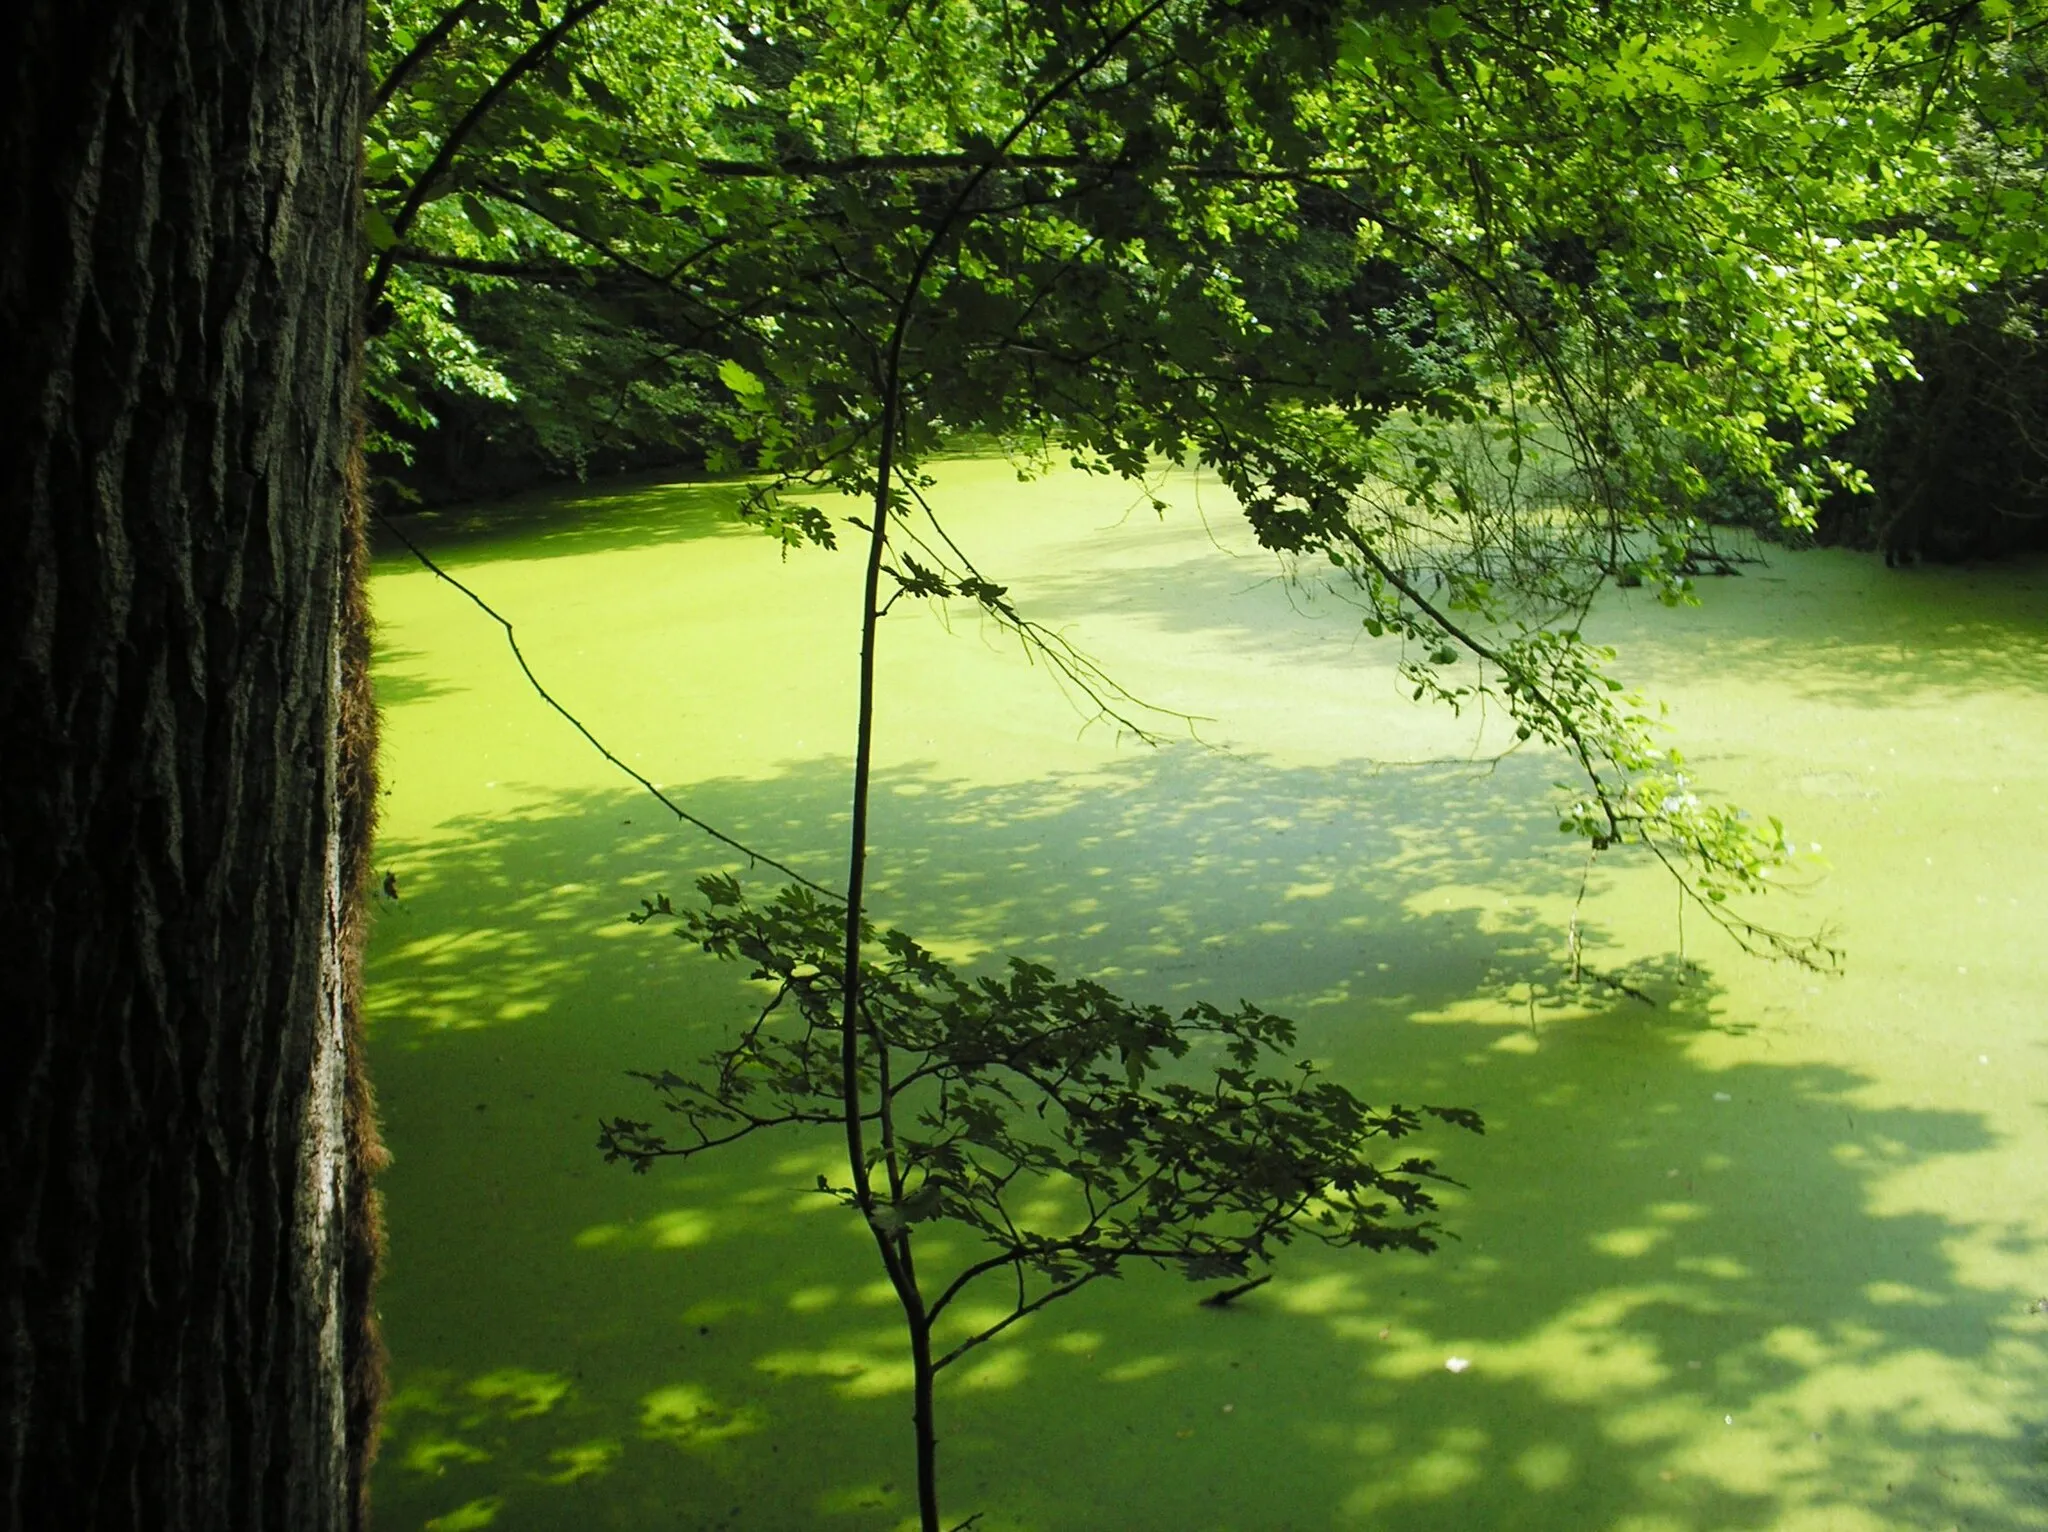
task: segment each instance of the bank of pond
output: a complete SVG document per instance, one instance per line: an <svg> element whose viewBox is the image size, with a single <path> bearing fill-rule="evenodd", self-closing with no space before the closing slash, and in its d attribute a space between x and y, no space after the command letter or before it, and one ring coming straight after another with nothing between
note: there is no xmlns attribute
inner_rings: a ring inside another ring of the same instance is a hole
<svg viewBox="0 0 2048 1532"><path fill-rule="evenodd" d="M1171 475L1160 517L1125 485L1069 474L1020 485L1004 463L947 463L934 494L981 569L1148 703L1194 718L1151 746L1101 722L973 614L901 604L882 632L873 911L969 969L1022 955L1163 1006L1248 998L1299 1021L1300 1050L1365 1099L1475 1106L1488 1134L1438 1137L1446 1241L1434 1256L1290 1248L1270 1284L1219 1310L1177 1274L1137 1266L1010 1329L943 1377L941 1463L949 1520L992 1532L1494 1532L1856 1532L2048 1528L2048 564L1888 570L1872 555L1770 548L1681 611L1620 590L1588 627L1619 650L1616 672L1664 702L1699 789L1781 818L1801 854L1762 914L1781 927L1831 929L1847 960L1838 977L1748 958L1680 903L1667 874L1558 834L1559 760L1415 705L1341 593L1281 573L1199 475ZM900 1529L916 1520L903 1326L865 1230L815 1187L844 1154L833 1134L791 1130L636 1177L598 1154L598 1122L656 1108L634 1071L683 1070L751 1017L759 987L629 911L724 868L765 897L780 880L675 820L535 696L494 622L394 544L375 567L384 781L370 978L371 1051L393 1165L384 1178L391 1252L380 1303L393 1383L373 1497L384 1529ZM730 517L730 487L641 485L413 519L413 536L513 624L532 670L604 743L694 814L829 885L843 874L861 571L855 554L783 550ZM1623 983L1571 982L1573 921L1588 966ZM932 1232L933 1260L967 1256L966 1236Z"/></svg>

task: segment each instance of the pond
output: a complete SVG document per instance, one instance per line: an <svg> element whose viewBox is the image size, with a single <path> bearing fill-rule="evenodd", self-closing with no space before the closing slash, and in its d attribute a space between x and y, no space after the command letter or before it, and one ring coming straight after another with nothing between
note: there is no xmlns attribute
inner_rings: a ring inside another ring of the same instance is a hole
<svg viewBox="0 0 2048 1532"><path fill-rule="evenodd" d="M1555 829L1556 760L1527 750L1491 762L1484 723L1415 708L1350 606L1312 580L1282 581L1211 482L1174 474L1157 517L1128 486L1073 474L1025 485L1001 462L945 464L936 501L983 570L1147 702L1199 718L1151 747L1095 722L998 631L904 603L883 630L874 873L875 913L968 964L1030 955L1149 1001L1252 998L1301 1021L1304 1048L1366 1099L1475 1105L1489 1133L1444 1143L1446 1245L1432 1257L1290 1249L1270 1286L1219 1312L1175 1275L1141 1268L1023 1323L941 1382L942 1481L949 1526L980 1510L982 1532L1252 1532L1320 1528L1837 1532L2048 1528L2048 567L1891 571L1861 555L1775 550L1679 612L1623 591L1596 616L1625 676L1661 698L1703 789L1782 818L1802 849L1792 886L1758 912L1783 927L1832 927L1847 959L1839 978L1748 959L1679 908L1661 871L1578 849ZM383 1529L899 1528L915 1515L901 1325L863 1232L811 1188L836 1142L796 1133L635 1177L597 1154L597 1121L654 1106L631 1070L686 1066L748 1014L745 978L625 913L736 860L625 780L531 692L491 620L394 549L376 567L385 790L370 985L373 1067L394 1162L385 1179L391 1252L380 1301L394 1385L373 1494ZM829 884L842 867L860 573L855 553L781 552L728 517L729 489L644 486L421 519L435 555L513 622L534 673L612 749L698 815ZM1587 957L1655 1000L1564 982L1568 927L1583 878Z"/></svg>

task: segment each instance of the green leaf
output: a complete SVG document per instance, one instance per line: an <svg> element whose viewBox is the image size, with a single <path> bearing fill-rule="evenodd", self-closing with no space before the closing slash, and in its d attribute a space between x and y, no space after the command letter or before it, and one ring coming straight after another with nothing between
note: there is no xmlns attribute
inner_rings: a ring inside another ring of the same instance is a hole
<svg viewBox="0 0 2048 1532"><path fill-rule="evenodd" d="M487 205L481 199L465 191L460 198L460 202L466 217L475 229L487 239L497 239L501 229Z"/></svg>
<svg viewBox="0 0 2048 1532"><path fill-rule="evenodd" d="M744 399L757 399L765 393L765 386L761 379L735 361L728 359L719 364L717 374L721 382L735 394Z"/></svg>
<svg viewBox="0 0 2048 1532"><path fill-rule="evenodd" d="M590 73L579 73L577 79L590 101L602 111L614 116L627 116L627 108L614 92L598 77Z"/></svg>

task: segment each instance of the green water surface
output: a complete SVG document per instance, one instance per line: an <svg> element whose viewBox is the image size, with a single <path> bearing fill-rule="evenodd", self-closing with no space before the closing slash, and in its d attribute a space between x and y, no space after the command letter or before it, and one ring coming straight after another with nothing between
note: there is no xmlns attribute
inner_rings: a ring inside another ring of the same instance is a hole
<svg viewBox="0 0 2048 1532"><path fill-rule="evenodd" d="M985 571L1144 698L1205 720L1159 749L1094 725L1000 633L904 603L884 628L874 864L876 914L965 962L1022 952L1152 1001L1250 997L1301 1020L1304 1047L1367 1098L1477 1105L1490 1133L1442 1143L1452 1241L1434 1258L1291 1250L1270 1287L1219 1313L1174 1275L1139 1270L1024 1323L943 1381L943 1476L950 1521L984 1510L983 1532L1277 1532L1281 1529L1852 1532L2048 1528L2048 1128L2048 567L1894 572L1853 554L1780 552L1678 613L1618 598L1598 619L1626 674L1662 696L1704 787L1785 819L1804 869L1765 913L1782 926L1835 926L1848 968L1833 980L1748 959L1679 911L1661 872L1603 858L1584 899L1588 955L1659 1002L1565 985L1562 961L1584 854L1555 831L1557 761L1528 751L1488 763L1484 727L1414 708L1351 609L1316 583L1284 583L1211 485L1175 475L1162 521L1119 485L1072 475L1024 486L999 462L946 467L936 501ZM531 693L489 619L394 550L376 573L385 787L379 859L401 896L379 904L370 971L373 1063L394 1163L385 1180L392 1251L381 1299L394 1389L374 1493L388 1529L899 1529L914 1511L900 1326L864 1233L813 1191L835 1142L792 1134L638 1178L598 1158L596 1121L653 1107L628 1070L684 1066L748 1013L744 977L623 916L640 898L736 862L627 783ZM831 883L842 869L859 571L855 553L779 552L725 516L729 491L684 485L431 518L434 551L509 618L539 677L614 749L702 815Z"/></svg>

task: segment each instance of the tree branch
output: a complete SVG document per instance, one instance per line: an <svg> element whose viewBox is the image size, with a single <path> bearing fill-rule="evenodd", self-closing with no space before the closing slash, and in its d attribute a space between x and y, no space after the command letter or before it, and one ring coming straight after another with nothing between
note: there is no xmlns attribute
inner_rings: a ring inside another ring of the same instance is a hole
<svg viewBox="0 0 2048 1532"><path fill-rule="evenodd" d="M577 0L554 26L547 29L486 88L444 139L434 159L415 182L396 216L390 220L394 244L380 253L365 287L364 312L374 310L388 281L395 252L429 198L452 165L469 137L517 82L542 65L569 33L610 0Z"/></svg>
<svg viewBox="0 0 2048 1532"><path fill-rule="evenodd" d="M748 845L684 809L651 780L613 753L584 723L541 684L520 649L512 623L430 557L403 529L381 510L374 513L379 521L401 542L428 571L458 591L502 628L517 664L534 692L551 708L566 720L603 758L642 787L676 817L746 857L750 863L768 866L824 897L840 903L844 895L800 873L783 862Z"/></svg>
<svg viewBox="0 0 2048 1532"><path fill-rule="evenodd" d="M374 90L369 108L369 115L373 117L382 110L410 74L436 52L461 23L481 6L484 0L462 0L441 17L431 29L417 40L413 48L394 64L384 79Z"/></svg>

